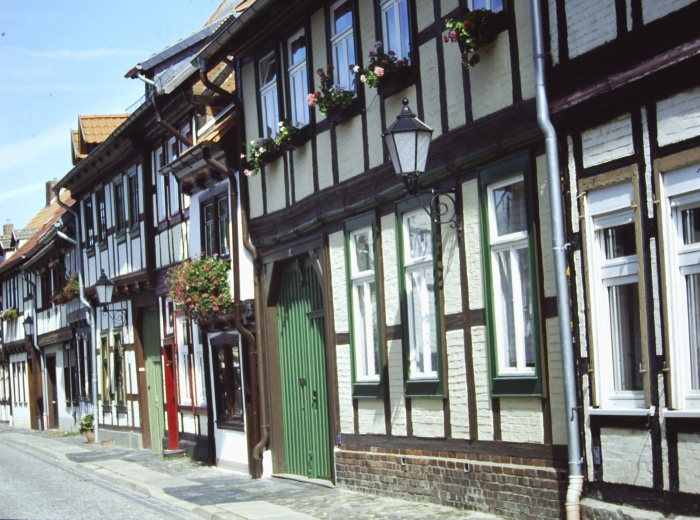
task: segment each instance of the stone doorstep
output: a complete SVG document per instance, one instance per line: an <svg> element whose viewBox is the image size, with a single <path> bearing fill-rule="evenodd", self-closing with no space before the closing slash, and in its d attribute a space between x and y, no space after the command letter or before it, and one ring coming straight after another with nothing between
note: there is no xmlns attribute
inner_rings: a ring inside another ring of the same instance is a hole
<svg viewBox="0 0 700 520"><path fill-rule="evenodd" d="M679 516L667 517L659 512L646 510L630 506L624 505L613 504L589 498L581 499L581 516L582 520L664 520L670 518L677 520L700 520L700 517Z"/></svg>

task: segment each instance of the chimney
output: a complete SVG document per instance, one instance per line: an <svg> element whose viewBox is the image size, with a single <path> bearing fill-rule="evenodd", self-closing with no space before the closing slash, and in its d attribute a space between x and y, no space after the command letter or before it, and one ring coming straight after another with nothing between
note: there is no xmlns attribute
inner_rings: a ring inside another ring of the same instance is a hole
<svg viewBox="0 0 700 520"><path fill-rule="evenodd" d="M52 179L54 180L47 181L46 184L46 206L49 206L53 200L54 200L55 196L53 192L53 188L56 184L57 183L57 179Z"/></svg>
<svg viewBox="0 0 700 520"><path fill-rule="evenodd" d="M13 231L13 225L12 223L8 223L3 225L3 236L11 236Z"/></svg>

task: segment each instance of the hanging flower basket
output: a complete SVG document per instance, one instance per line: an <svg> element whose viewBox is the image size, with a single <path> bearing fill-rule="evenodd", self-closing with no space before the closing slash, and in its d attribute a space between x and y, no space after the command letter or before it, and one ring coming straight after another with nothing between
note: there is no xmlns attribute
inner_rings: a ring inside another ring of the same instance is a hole
<svg viewBox="0 0 700 520"><path fill-rule="evenodd" d="M64 286L56 291L51 297L52 304L58 305L66 303L79 296L79 287L78 274L74 273L66 282Z"/></svg>
<svg viewBox="0 0 700 520"><path fill-rule="evenodd" d="M18 310L13 307L8 309L2 314L2 320L4 321L8 321L15 320L18 318L19 314Z"/></svg>
<svg viewBox="0 0 700 520"><path fill-rule="evenodd" d="M327 113L327 118L330 123L336 125L341 123L351 118L353 113L351 107L342 107L338 106L330 109Z"/></svg>
<svg viewBox="0 0 700 520"><path fill-rule="evenodd" d="M377 89L377 93L382 97L387 97L395 94L405 89L410 82L412 75L412 69L404 67L395 71L394 73L385 75L380 79Z"/></svg>
<svg viewBox="0 0 700 520"><path fill-rule="evenodd" d="M311 93L307 97L307 103L312 108L318 107L323 115L331 119L331 112L337 110L350 108L355 95L354 91L344 89L333 82L333 75L334 65L328 64L326 71L321 67L317 71L321 84L321 90Z"/></svg>
<svg viewBox="0 0 700 520"><path fill-rule="evenodd" d="M269 164L281 156L283 151L275 139L267 138L260 138L256 141L251 141L247 146L247 153L241 155L241 158L247 161L252 169L245 169L243 173L247 176L254 176L258 174L263 164Z"/></svg>
<svg viewBox="0 0 700 520"><path fill-rule="evenodd" d="M307 142L309 135L308 126L301 128L291 125L285 125L284 122L280 122L280 129L276 140L283 150L287 151L291 151L299 148Z"/></svg>
<svg viewBox="0 0 700 520"><path fill-rule="evenodd" d="M228 278L229 263L215 256L211 257L202 256L198 259L189 259L174 267L170 270L166 282L169 288L171 297L177 306L183 309L186 315L205 329L209 328L216 316L230 312L233 305Z"/></svg>
<svg viewBox="0 0 700 520"><path fill-rule="evenodd" d="M460 63L466 67L473 67L480 62L480 56L477 52L484 44L492 42L497 33L494 21L494 13L489 10L483 9L471 10L466 9L462 11L462 17L455 19L445 19L445 25L448 32L443 37L445 43L457 43L463 57Z"/></svg>

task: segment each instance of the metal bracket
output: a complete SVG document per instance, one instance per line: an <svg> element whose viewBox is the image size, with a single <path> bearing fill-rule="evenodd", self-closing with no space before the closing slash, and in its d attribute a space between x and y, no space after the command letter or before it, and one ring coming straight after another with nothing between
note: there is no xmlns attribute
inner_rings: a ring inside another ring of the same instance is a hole
<svg viewBox="0 0 700 520"><path fill-rule="evenodd" d="M406 199L414 198L416 200L433 222L441 226L449 224L451 229L455 230L461 234L462 230L462 224L461 217L456 207L456 200L457 192L456 188L445 190L438 190L434 188L427 190L421 190L418 186L418 177L416 173L403 176ZM426 206L420 199L419 195L431 195L430 203ZM450 199L452 206L452 211L449 205L439 200L439 196L445 196ZM444 219L451 214L450 218Z"/></svg>
<svg viewBox="0 0 700 520"><path fill-rule="evenodd" d="M102 314L107 315L112 321L115 327L120 327L124 326L128 327L128 309L111 309L102 308Z"/></svg>

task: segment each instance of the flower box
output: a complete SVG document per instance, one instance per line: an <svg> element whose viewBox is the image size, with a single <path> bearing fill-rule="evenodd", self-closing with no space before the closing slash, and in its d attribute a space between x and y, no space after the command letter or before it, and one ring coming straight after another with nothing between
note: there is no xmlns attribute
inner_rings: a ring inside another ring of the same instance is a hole
<svg viewBox="0 0 700 520"><path fill-rule="evenodd" d="M6 310L2 315L2 320L4 321L8 321L15 320L19 317L19 313L17 309L13 307Z"/></svg>
<svg viewBox="0 0 700 520"><path fill-rule="evenodd" d="M378 87L377 88L378 95L381 97L388 97L397 93L405 89L411 82L413 76L411 67L404 67L406 68L397 69L393 72L386 74L380 78Z"/></svg>
<svg viewBox="0 0 700 520"><path fill-rule="evenodd" d="M278 150L263 153L260 158L263 164L267 165L271 164L279 158L284 154L284 150L280 148Z"/></svg>
<svg viewBox="0 0 700 520"><path fill-rule="evenodd" d="M285 151L292 151L297 149L304 145L308 140L308 130L299 130L301 131L291 134L288 139L280 143L282 147Z"/></svg>
<svg viewBox="0 0 700 520"><path fill-rule="evenodd" d="M353 114L352 106L344 107L336 106L329 109L327 114L327 118L330 124L337 125L351 118Z"/></svg>

